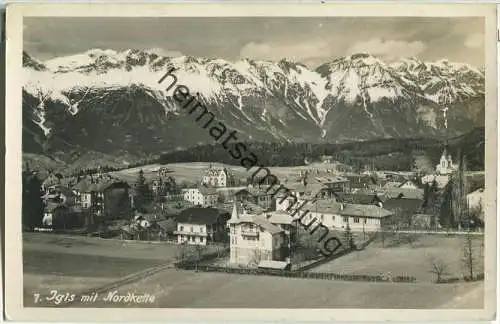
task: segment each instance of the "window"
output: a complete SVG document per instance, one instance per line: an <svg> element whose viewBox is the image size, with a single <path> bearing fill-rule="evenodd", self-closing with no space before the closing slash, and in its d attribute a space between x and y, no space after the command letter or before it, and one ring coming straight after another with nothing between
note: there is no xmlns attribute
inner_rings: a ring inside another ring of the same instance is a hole
<svg viewBox="0 0 500 324"><path fill-rule="evenodd" d="M204 242L204 238L202 237L200 237L200 243L203 243Z"/></svg>
<svg viewBox="0 0 500 324"><path fill-rule="evenodd" d="M332 221L335 221L335 216L333 214L332 219Z"/></svg>
<svg viewBox="0 0 500 324"><path fill-rule="evenodd" d="M354 219L354 223L359 223L360 221L359 217L355 217Z"/></svg>
<svg viewBox="0 0 500 324"><path fill-rule="evenodd" d="M343 222L347 223L348 221L348 217L343 217Z"/></svg>
<svg viewBox="0 0 500 324"><path fill-rule="evenodd" d="M202 225L200 228L200 232L203 233L204 231L204 229Z"/></svg>
<svg viewBox="0 0 500 324"><path fill-rule="evenodd" d="M193 232L193 227L191 225L190 230L190 232Z"/></svg>
<svg viewBox="0 0 500 324"><path fill-rule="evenodd" d="M367 224L367 219L365 217L364 222L364 224Z"/></svg>

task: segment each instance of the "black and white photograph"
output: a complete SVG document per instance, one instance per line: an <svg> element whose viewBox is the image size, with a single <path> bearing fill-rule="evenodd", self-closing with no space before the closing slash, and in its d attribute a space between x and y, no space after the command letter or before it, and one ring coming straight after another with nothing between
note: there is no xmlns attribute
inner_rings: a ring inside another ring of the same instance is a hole
<svg viewBox="0 0 500 324"><path fill-rule="evenodd" d="M153 309L235 310L252 309L263 314L276 308L285 312L303 310L300 318L332 310L342 316L344 310L383 310L446 311L449 316L468 310L477 320L494 318L496 265L496 43L495 6L481 5L414 6L378 6L318 5L285 5L282 13L277 5L211 5L164 5L141 12L141 5L110 6L109 15L90 10L90 6L53 5L30 13L31 5L12 7L12 20L6 22L14 29L7 70L8 103L6 208L7 240L15 243L7 249L7 288L16 286L17 314L49 310L84 318L96 309L118 309L122 320L142 319L126 315L129 308L142 309L151 317Z"/></svg>

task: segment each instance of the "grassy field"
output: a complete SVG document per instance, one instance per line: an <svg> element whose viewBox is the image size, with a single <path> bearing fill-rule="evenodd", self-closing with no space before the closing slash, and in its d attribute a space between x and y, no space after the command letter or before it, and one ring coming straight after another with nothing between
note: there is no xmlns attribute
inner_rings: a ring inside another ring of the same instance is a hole
<svg viewBox="0 0 500 324"><path fill-rule="evenodd" d="M255 168L248 171L242 167L221 164L219 163L197 162L192 162L188 163L176 163L165 165L153 164L112 172L111 174L126 181L136 181L139 170L143 170L146 178L151 179L157 176L155 170L161 167L166 167L172 171L171 175L175 177L178 184L184 181L190 183L194 183L199 182L204 172L209 166L211 164L215 167L225 167L232 171L237 179L245 179L253 174L258 169ZM271 172L281 181L287 180L294 181L298 175L300 170L308 168L318 168L322 170L329 166L326 164L314 164L316 165L289 167L270 167Z"/></svg>
<svg viewBox="0 0 500 324"><path fill-rule="evenodd" d="M179 246L172 244L154 244L127 242L115 240L108 240L78 236L71 237L44 233L24 233L23 238L23 274L25 303L33 303L33 294L37 293L45 295L54 289L71 292L78 292L107 284L126 276L154 266L167 263L173 261L178 252Z"/></svg>
<svg viewBox="0 0 500 324"><path fill-rule="evenodd" d="M440 262L447 268L444 277L460 277L468 274L468 269L465 265L464 258L464 250L465 236L425 235L414 235L416 240L412 243L407 243L394 246L394 241L387 237L382 244L380 236L362 251L354 252L310 270L314 272L330 272L342 274L357 274L376 275L382 272L391 272L393 276L401 275L414 276L418 281L429 282L435 279L435 275L431 272L432 260ZM473 236L474 274L483 272L484 261L482 253L483 236Z"/></svg>
<svg viewBox="0 0 500 324"><path fill-rule="evenodd" d="M461 296L468 294L472 291L482 291L482 282L455 285L455 284L400 284L345 282L320 280L311 280L287 278L199 272L175 270L167 270L137 282L118 288L118 294L134 293L155 295L155 301L150 304L110 303L101 300L94 304L76 303L74 307L121 307L210 308L352 308L444 308L483 308L482 294L474 294L466 303ZM462 300L461 304L452 303L455 299Z"/></svg>

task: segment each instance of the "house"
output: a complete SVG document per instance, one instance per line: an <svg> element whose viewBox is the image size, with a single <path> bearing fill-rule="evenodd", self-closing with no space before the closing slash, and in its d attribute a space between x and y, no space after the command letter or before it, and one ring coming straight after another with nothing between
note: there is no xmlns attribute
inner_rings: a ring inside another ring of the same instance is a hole
<svg viewBox="0 0 500 324"><path fill-rule="evenodd" d="M56 229L67 229L80 227L84 224L83 214L82 216L81 211L78 207L72 206L70 207L64 204L48 202L44 209L44 214L42 220L42 224L44 227L48 227Z"/></svg>
<svg viewBox="0 0 500 324"><path fill-rule="evenodd" d="M452 173L458 169L458 165L457 165L453 163L451 155L449 154L448 153L446 148L445 147L440 158L439 164L436 165L436 173L439 175L448 175Z"/></svg>
<svg viewBox="0 0 500 324"><path fill-rule="evenodd" d="M41 187L42 192L44 192L44 194L50 194L54 192L56 186L61 184L62 175L57 173L50 172L46 179L42 182Z"/></svg>
<svg viewBox="0 0 500 324"><path fill-rule="evenodd" d="M375 176L367 175L346 175L345 178L349 181L348 185L351 192L353 192L361 190L365 190L371 188L372 188L378 184L377 180Z"/></svg>
<svg viewBox="0 0 500 324"><path fill-rule="evenodd" d="M199 186L201 187L195 188L183 189L183 196L185 200L190 202L196 206L198 205L204 207L214 206L217 202L218 198L218 194L215 188L208 187L204 186Z"/></svg>
<svg viewBox="0 0 500 324"><path fill-rule="evenodd" d="M413 216L418 213L422 212L422 207L424 202L423 199L391 198L382 203L383 208L392 212L397 217L399 221L399 225L412 226L413 221Z"/></svg>
<svg viewBox="0 0 500 324"><path fill-rule="evenodd" d="M235 179L233 174L226 168L213 168L210 164L210 166L205 172L202 178L202 184L204 184L215 187L231 187L235 185Z"/></svg>
<svg viewBox="0 0 500 324"><path fill-rule="evenodd" d="M75 185L73 189L77 196L76 201L83 209L88 209L97 216L105 216L109 219L113 219L129 217L130 209L129 191L130 187L126 182L110 178L92 178L84 179Z"/></svg>
<svg viewBox="0 0 500 324"><path fill-rule="evenodd" d="M226 224L230 214L225 211L215 208L210 207L206 208L202 207L192 207L182 211L176 218L177 224L177 229L174 233L177 237L177 242L180 244L184 243L198 245L206 245L212 242L223 242L227 239Z"/></svg>
<svg viewBox="0 0 500 324"><path fill-rule="evenodd" d="M54 202L64 204L68 206L76 204L76 196L74 192L70 188L60 185L55 185L50 187L50 191L45 193L41 198L46 202Z"/></svg>
<svg viewBox="0 0 500 324"><path fill-rule="evenodd" d="M349 188L349 180L344 177L338 176L328 176L326 177L317 177L313 179L314 183L322 185L325 190L323 190L331 194L335 192L346 192Z"/></svg>
<svg viewBox="0 0 500 324"><path fill-rule="evenodd" d="M399 187L399 188L406 189L419 189L420 187L415 181L411 180L405 180Z"/></svg>
<svg viewBox="0 0 500 324"><path fill-rule="evenodd" d="M384 227L393 213L381 207L373 205L352 204L338 203L332 200L319 200L313 203L308 203L304 205L295 217L301 217L302 224L317 223L319 222L329 228L346 228L347 223L353 231L377 231Z"/></svg>
<svg viewBox="0 0 500 324"><path fill-rule="evenodd" d="M374 193L359 193L347 194L337 193L334 197L335 200L340 203L362 204L367 205L375 205L379 206L386 199L384 195L378 195Z"/></svg>
<svg viewBox="0 0 500 324"><path fill-rule="evenodd" d="M409 189L403 188L397 187L399 188L392 188L385 191L385 195L389 198L396 198L415 199L423 199L424 195L424 190L422 189Z"/></svg>
<svg viewBox="0 0 500 324"><path fill-rule="evenodd" d="M467 195L467 200L469 208L472 213L477 213L478 218L484 221L484 213L485 209L484 202L485 198L484 197L484 188L480 188L472 192Z"/></svg>
<svg viewBox="0 0 500 324"><path fill-rule="evenodd" d="M235 200L240 202L247 201L259 206L260 207L265 210L268 210L272 205L273 200L272 197L272 192L261 188L250 187L245 189L240 190L234 194Z"/></svg>
<svg viewBox="0 0 500 324"><path fill-rule="evenodd" d="M285 261L289 256L288 251L288 242L286 242L286 237L283 230L278 226L274 225L265 217L258 215L247 214L245 210L240 212L235 202L233 209L228 225L230 230L230 263L244 266L257 267L261 261L266 260L273 261Z"/></svg>
<svg viewBox="0 0 500 324"><path fill-rule="evenodd" d="M279 227L283 230L286 239L284 243L288 243L289 248L296 245L298 225L298 220L289 214L284 212L267 212L260 215L262 217L268 220L272 224Z"/></svg>

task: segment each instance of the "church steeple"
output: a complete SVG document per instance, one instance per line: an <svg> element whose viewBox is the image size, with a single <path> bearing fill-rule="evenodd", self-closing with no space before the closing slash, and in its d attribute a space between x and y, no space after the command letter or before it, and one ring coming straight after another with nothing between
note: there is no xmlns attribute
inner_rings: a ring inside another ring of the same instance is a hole
<svg viewBox="0 0 500 324"><path fill-rule="evenodd" d="M239 214L237 209L236 200L233 205L233 209L232 211L231 218L232 220L236 220L239 219Z"/></svg>

